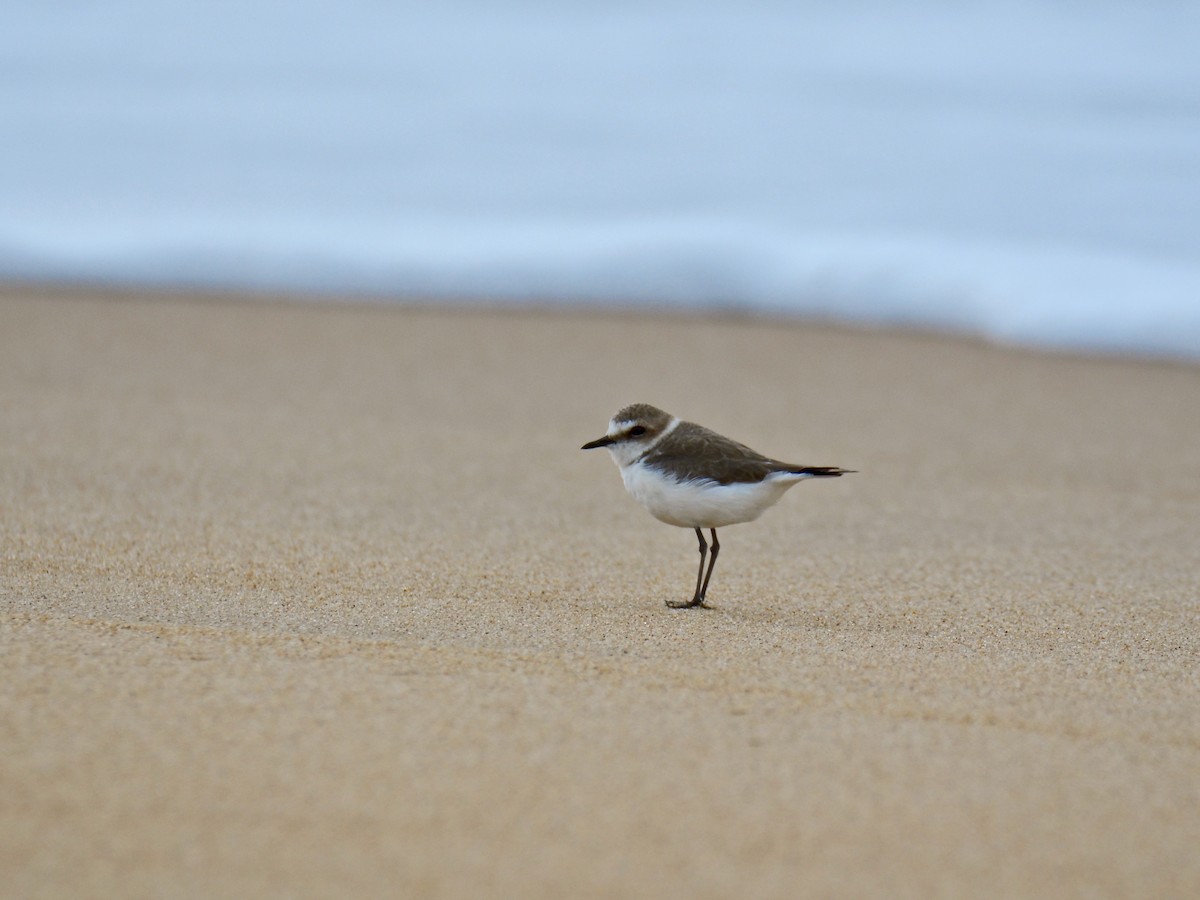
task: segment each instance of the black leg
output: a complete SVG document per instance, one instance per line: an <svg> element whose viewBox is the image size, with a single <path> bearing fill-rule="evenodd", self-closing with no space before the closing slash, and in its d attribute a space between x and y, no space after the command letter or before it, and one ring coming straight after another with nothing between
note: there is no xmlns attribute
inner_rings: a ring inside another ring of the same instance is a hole
<svg viewBox="0 0 1200 900"><path fill-rule="evenodd" d="M715 529L711 529L712 544L708 570L698 594L699 601L702 605L706 596L707 589L717 558L720 547Z"/></svg>
<svg viewBox="0 0 1200 900"><path fill-rule="evenodd" d="M693 597L690 601L665 601L670 608L686 608L701 605L703 601L702 578L704 571L705 558L708 548L701 529L695 528L699 544L700 562L697 577L696 590ZM705 579L703 586L707 583Z"/></svg>

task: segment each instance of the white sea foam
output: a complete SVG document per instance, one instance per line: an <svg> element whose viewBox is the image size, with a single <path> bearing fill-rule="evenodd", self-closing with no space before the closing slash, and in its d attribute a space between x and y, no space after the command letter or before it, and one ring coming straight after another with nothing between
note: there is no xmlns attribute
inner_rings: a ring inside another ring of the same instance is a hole
<svg viewBox="0 0 1200 900"><path fill-rule="evenodd" d="M0 17L0 277L354 292L409 296L714 307L959 329L1013 342L1200 358L1200 5L1185 3L816 4L772 2L601 4L407 4L310 2L186 3L115 0L106 4L8 4Z"/></svg>

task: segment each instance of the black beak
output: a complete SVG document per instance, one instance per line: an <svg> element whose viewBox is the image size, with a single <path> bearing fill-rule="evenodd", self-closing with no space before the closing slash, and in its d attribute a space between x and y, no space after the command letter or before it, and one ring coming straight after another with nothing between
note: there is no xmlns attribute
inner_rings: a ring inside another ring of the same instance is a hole
<svg viewBox="0 0 1200 900"><path fill-rule="evenodd" d="M580 448L583 450L594 449L608 446L613 443L615 439L609 436L605 436L596 440L591 441L585 444Z"/></svg>

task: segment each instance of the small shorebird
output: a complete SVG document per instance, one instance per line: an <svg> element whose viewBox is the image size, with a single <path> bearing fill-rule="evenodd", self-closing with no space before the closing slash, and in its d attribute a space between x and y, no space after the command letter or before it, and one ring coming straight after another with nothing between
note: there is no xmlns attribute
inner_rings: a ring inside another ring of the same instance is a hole
<svg viewBox="0 0 1200 900"><path fill-rule="evenodd" d="M661 522L695 530L699 542L700 562L694 595L689 601L666 601L670 608L702 607L720 547L715 529L756 519L794 484L809 478L837 477L853 471L836 467L794 465L769 458L740 443L691 422L685 422L653 406L640 403L622 408L611 420L605 436L582 445L584 450L606 447L619 468L627 491ZM705 574L705 559L708 548L702 529L710 529L712 541L708 568Z"/></svg>

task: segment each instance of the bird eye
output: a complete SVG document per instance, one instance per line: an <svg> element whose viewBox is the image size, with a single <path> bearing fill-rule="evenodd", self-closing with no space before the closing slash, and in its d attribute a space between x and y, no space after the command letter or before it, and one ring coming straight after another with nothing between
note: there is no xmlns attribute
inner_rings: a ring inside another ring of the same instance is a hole
<svg viewBox="0 0 1200 900"><path fill-rule="evenodd" d="M629 430L629 435L635 437L643 435L646 433L646 428L642 426L638 425Z"/></svg>

